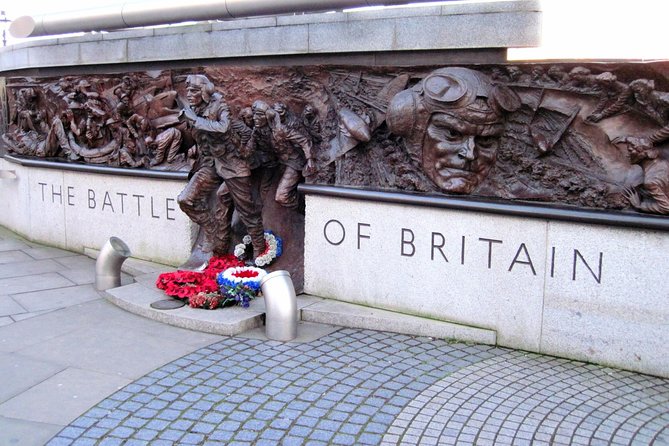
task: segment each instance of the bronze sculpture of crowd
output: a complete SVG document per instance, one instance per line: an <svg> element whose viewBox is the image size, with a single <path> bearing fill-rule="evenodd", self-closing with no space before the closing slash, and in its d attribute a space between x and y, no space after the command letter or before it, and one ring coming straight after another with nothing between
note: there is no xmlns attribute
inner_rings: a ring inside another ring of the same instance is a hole
<svg viewBox="0 0 669 446"><path fill-rule="evenodd" d="M296 187L303 177L303 170L313 169L312 144L321 140L319 119L313 107L307 106L299 118L281 101L272 105L260 100L241 110L238 117L233 117L228 106L212 82L205 75L195 74L186 76L186 102L166 82L159 88L155 83L147 90L139 91L137 79L125 75L119 84L100 93L86 78L74 83L63 78L47 89L59 98L59 113L48 119L44 101L33 86L16 89L12 121L17 131L4 134L3 138L10 150L18 154L48 158L64 157L70 160L111 166L151 168L167 164L182 165L189 160L191 164L188 184L177 199L181 208L201 229L202 234L194 248L196 261L227 253L230 247L232 214L236 209L251 238L254 258L265 250L264 230L261 215L262 203L271 187L274 171L278 169L281 175L274 198L282 207L295 208L298 204ZM251 173L258 171L259 185L251 182Z"/></svg>
<svg viewBox="0 0 669 446"><path fill-rule="evenodd" d="M661 147L669 142L669 92L657 90L653 80L642 78L635 79L628 83L622 82L610 70L596 74L586 67L577 66L568 71L558 65L553 65L546 69L540 66L535 66L527 73L518 66L513 65L505 68L493 68L492 78L505 84L549 88L596 96L597 103L594 109L585 119L586 123L595 124L633 110L654 124L658 129L647 134L639 135L623 135L613 138L612 143L623 146L628 153L630 163L639 165L643 170L643 184L637 188L631 187L625 191L626 198L633 207L644 212L663 214L669 214L669 156L665 155L666 150Z"/></svg>
<svg viewBox="0 0 669 446"><path fill-rule="evenodd" d="M627 185L624 194L631 207L644 212L669 214L669 170L665 146L669 140L669 93L657 89L653 80L642 77L623 83L613 72L578 66L506 65L480 70L452 67L421 74L413 84L408 74L395 74L375 96L363 90L328 89L331 105L321 106L320 113L327 113L328 121L321 124L318 109L299 94L288 104L266 100L267 95L250 96L245 105L236 97L233 111L224 103L221 92L234 97L234 85L215 85L204 75L144 77L132 74L113 79L67 77L44 84L10 84L10 131L2 136L11 153L130 168L184 170L194 162L191 177L197 179L203 153L222 145L233 147L237 158L214 162L228 153L212 154L210 180L199 187L217 195L215 215L205 218L197 211L199 196L190 184L183 193L182 207L195 222L218 221L223 230L212 225L201 247L218 253L230 244L224 209L245 209L241 190L250 190L257 206L261 206L272 187L276 187L273 200L290 209L297 205L296 185L302 180L370 141L384 121L391 133L404 137L402 144L411 163L405 170L417 169L443 193L475 194L497 161L497 152L509 115L520 109L521 101L515 93L524 90L550 90L587 99L591 105L582 122L594 126L606 125L608 120L631 111L651 123L651 131L633 130L612 137L612 143L621 147L629 162L641 172L641 184ZM222 142L220 127L198 128L197 120L204 118L186 95L197 86L206 104L213 101L227 111L211 121L226 121L226 142ZM261 247L261 225L255 224L250 207L243 213L257 252ZM541 157L549 153L557 139L548 144L530 126L526 132L537 138L532 142ZM242 182L252 172L253 182L231 191L230 184ZM279 172L280 179L273 184L274 172ZM412 116L415 122L404 122Z"/></svg>
<svg viewBox="0 0 669 446"><path fill-rule="evenodd" d="M281 175L274 199L278 204L293 209L297 206L296 186L302 178L302 171L313 163L311 156L312 138L302 121L296 118L283 103L279 102L272 107L263 101L255 101L250 109L242 109L239 118L233 118L228 106L206 75L189 75L186 80L188 105L184 104L178 116L179 122L184 122L195 141L197 149L192 154L196 159L190 174L189 182L177 199L181 209L195 222L199 224L203 233L194 251L194 262L205 260L211 255L222 255L228 252L232 237L232 222L233 210L237 211L251 239L254 259L265 251L265 242L261 208L265 196L271 186L269 182L271 171L281 165ZM250 176L254 170L259 171L259 184L254 184ZM211 197L213 192L215 197L212 204Z"/></svg>

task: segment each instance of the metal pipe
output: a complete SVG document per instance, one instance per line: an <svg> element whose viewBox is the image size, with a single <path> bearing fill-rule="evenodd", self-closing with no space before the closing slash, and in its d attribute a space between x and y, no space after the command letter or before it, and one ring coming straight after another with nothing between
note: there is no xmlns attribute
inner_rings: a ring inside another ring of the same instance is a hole
<svg viewBox="0 0 669 446"><path fill-rule="evenodd" d="M131 254L130 250L126 244L120 239L116 237L111 237L101 249L96 262L96 290L105 290L121 286L121 267L123 263Z"/></svg>
<svg viewBox="0 0 669 446"><path fill-rule="evenodd" d="M188 181L188 172L180 171L164 171L144 169L135 169L111 167L101 165L68 163L38 159L23 158L22 156L5 154L6 155L0 156L9 162L28 167L51 169L99 174L145 178L151 178L167 180Z"/></svg>
<svg viewBox="0 0 669 446"><path fill-rule="evenodd" d="M396 5L411 3L426 3L434 0L217 0L196 0L185 2L181 0L150 0L139 2L128 2L116 5L35 16L23 16L14 20L9 27L10 33L17 38L22 38L92 31L98 31L196 21L236 19L250 17L293 13L320 12L360 7Z"/></svg>
<svg viewBox="0 0 669 446"><path fill-rule="evenodd" d="M589 210L569 208L561 208L556 205L515 201L511 202L497 202L465 197L460 199L453 196L416 195L410 193L374 191L336 186L328 186L302 183L298 187L299 192L307 194L368 201L471 211L525 217L605 225L669 231L669 217L602 210Z"/></svg>
<svg viewBox="0 0 669 446"><path fill-rule="evenodd" d="M266 335L270 340L285 341L289 341L297 337L297 327L298 313L295 289L288 271L279 270L268 274L261 281L261 289L265 301L266 311L265 329Z"/></svg>

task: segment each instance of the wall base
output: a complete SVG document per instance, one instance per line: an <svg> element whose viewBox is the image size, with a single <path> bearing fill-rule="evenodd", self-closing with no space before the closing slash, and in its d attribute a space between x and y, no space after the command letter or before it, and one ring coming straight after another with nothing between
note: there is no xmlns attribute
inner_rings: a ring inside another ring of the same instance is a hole
<svg viewBox="0 0 669 446"><path fill-rule="evenodd" d="M669 266L669 233L665 232L505 216L485 213L363 201L310 195L307 199L305 254L305 292L337 300L494 330L499 345L609 365L669 377L669 333L666 328L669 317L669 295L665 276Z"/></svg>

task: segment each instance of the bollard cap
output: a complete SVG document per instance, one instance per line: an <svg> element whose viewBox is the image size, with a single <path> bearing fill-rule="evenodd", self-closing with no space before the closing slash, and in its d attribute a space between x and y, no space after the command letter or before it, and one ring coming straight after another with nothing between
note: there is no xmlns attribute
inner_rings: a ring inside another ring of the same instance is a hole
<svg viewBox="0 0 669 446"><path fill-rule="evenodd" d="M260 283L261 287L262 287L264 283L273 278L281 276L286 276L291 277L289 272L284 270L276 270L278 271L271 272L264 276Z"/></svg>
<svg viewBox="0 0 669 446"><path fill-rule="evenodd" d="M113 236L109 238L109 242L114 250L120 255L127 257L131 256L131 253L130 249L124 241L117 237Z"/></svg>

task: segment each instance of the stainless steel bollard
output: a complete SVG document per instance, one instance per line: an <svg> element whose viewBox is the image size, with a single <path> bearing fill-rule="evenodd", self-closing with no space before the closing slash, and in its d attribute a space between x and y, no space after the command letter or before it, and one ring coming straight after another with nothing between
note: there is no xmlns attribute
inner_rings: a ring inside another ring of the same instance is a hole
<svg viewBox="0 0 669 446"><path fill-rule="evenodd" d="M298 316L296 296L294 286L288 271L276 271L266 275L261 282L261 289L265 299L266 311L266 336L270 339L280 341L289 341L297 337L297 324Z"/></svg>
<svg viewBox="0 0 669 446"><path fill-rule="evenodd" d="M96 263L96 290L105 290L121 286L121 267L123 263L131 254L130 250L126 244L120 239L116 237L111 237L103 246L98 256Z"/></svg>

